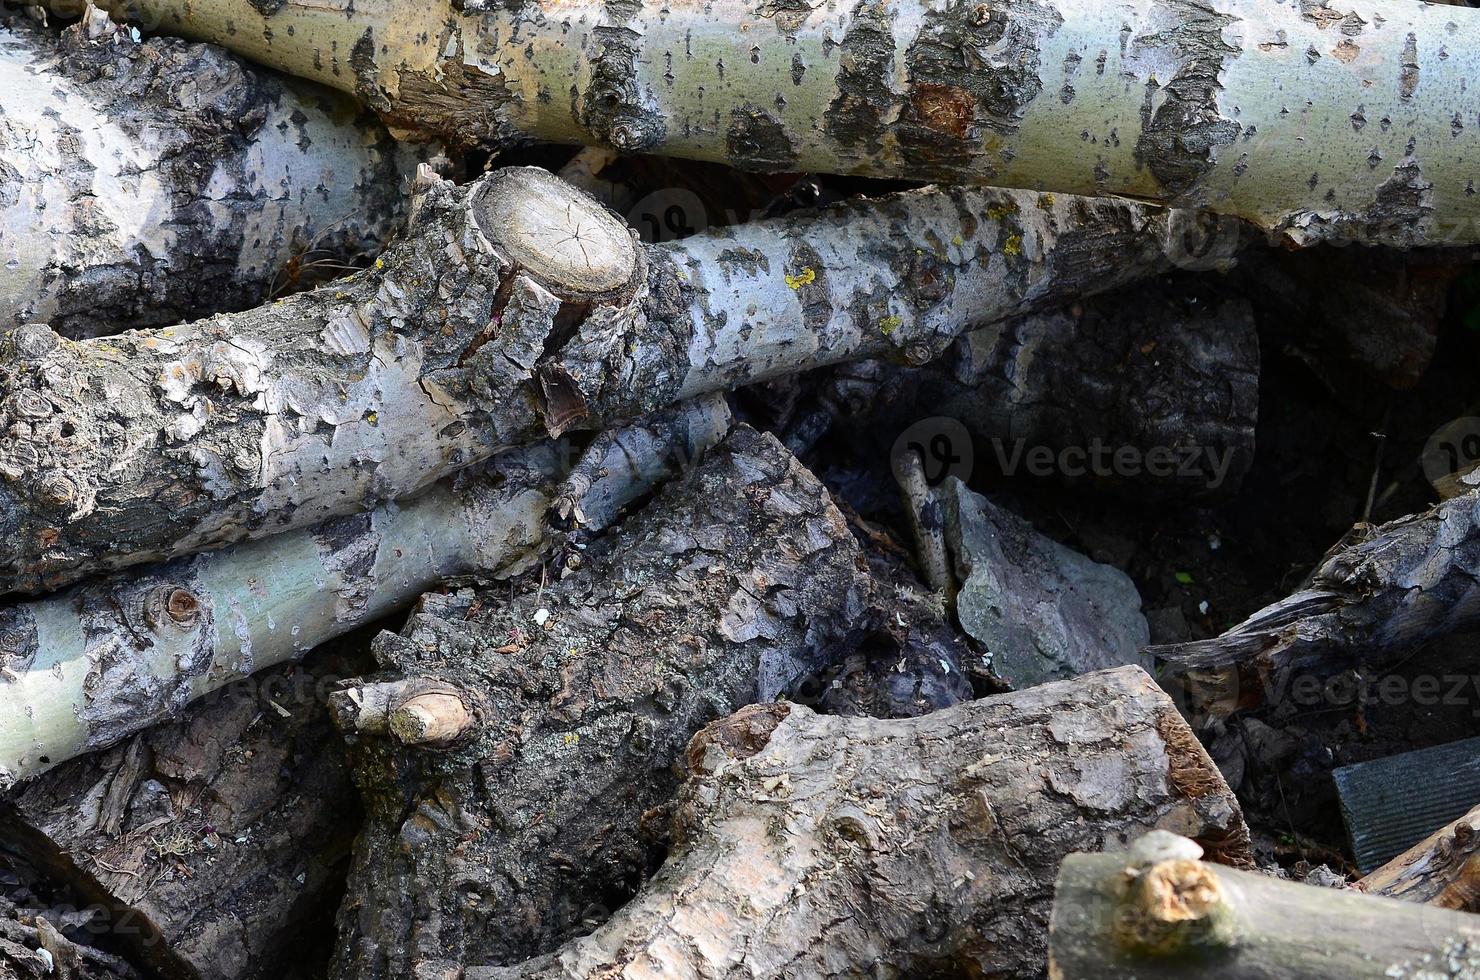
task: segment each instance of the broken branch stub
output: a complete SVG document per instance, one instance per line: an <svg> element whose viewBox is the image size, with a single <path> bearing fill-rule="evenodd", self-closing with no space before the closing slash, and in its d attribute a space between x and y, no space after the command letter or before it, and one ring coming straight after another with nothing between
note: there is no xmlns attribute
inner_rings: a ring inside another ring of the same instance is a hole
<svg viewBox="0 0 1480 980"><path fill-rule="evenodd" d="M1063 856L1081 847L1123 844L1149 829L1169 826L1217 843L1225 860L1248 861L1247 836L1237 802L1169 700L1140 668L1122 668L966 703L914 719L892 720L822 716L795 704L752 705L708 726L688 745L688 775L674 807L673 844L662 869L606 925L546 956L503 969L467 969L465 975L486 980L572 980L597 976L664 976L682 980L738 975L784 978L966 976L1029 977L1043 973L1052 884Z"/></svg>
<svg viewBox="0 0 1480 980"><path fill-rule="evenodd" d="M1480 816L1480 806L1436 831L1427 838L1359 880L1355 887L1369 893L1466 912L1480 912Z"/></svg>
<svg viewBox="0 0 1480 980"><path fill-rule="evenodd" d="M1055 888L1050 934L1050 975L1065 980L1151 980L1205 976L1233 978L1301 977L1316 980L1388 980L1407 977L1471 977L1480 973L1480 917L1347 891L1296 883L1198 860L1203 850L1194 842L1169 834L1148 834L1123 853L1076 853L1065 858Z"/></svg>
<svg viewBox="0 0 1480 980"><path fill-rule="evenodd" d="M0 789L82 753L106 747L136 731L177 714L192 700L262 669L300 657L320 644L404 608L442 580L465 574L505 577L529 565L549 542L553 507L563 502L581 514L587 531L600 531L631 503L703 455L729 430L729 411L721 395L683 404L597 438L579 460L572 474L600 474L576 487L562 479L561 447L547 443L505 454L489 465L465 471L405 505L386 504L370 512L140 570L107 576L54 595L0 608Z"/></svg>
<svg viewBox="0 0 1480 980"><path fill-rule="evenodd" d="M965 330L1081 292L1106 289L1166 267L1168 214L1123 200L1097 201L993 190L923 190L698 236L671 245L635 247L616 218L542 170L501 171L460 189L421 170L407 232L367 271L259 309L173 327L73 343L33 324L0 335L0 592L52 589L90 575L301 528L417 493L444 476L507 449L576 427L594 429L700 395L840 361L885 355L923 364Z"/></svg>
<svg viewBox="0 0 1480 980"><path fill-rule="evenodd" d="M1357 8L1260 0L1140 0L1112 8L1096 0L993 0L945 5L857 0L822 6L749 0L720 5L580 0L527 4L362 0L353 7L240 0L112 0L112 5L168 32L217 41L266 64L357 94L399 129L495 147L529 138L726 162L748 170L839 173L1121 195L1237 215L1300 242L1330 239L1400 244L1477 241L1480 210L1472 169L1480 134L1465 93L1474 86L1480 15L1467 9L1395 0L1366 0Z"/></svg>

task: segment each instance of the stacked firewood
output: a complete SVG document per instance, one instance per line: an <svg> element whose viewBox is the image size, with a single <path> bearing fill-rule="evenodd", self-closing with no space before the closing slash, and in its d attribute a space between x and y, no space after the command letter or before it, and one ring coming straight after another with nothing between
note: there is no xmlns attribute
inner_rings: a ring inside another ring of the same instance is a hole
<svg viewBox="0 0 1480 980"><path fill-rule="evenodd" d="M1322 800L1331 769L1370 734L1359 707L1339 731L1293 717L1288 695L1305 681L1373 675L1480 628L1480 425L1435 377L1469 378L1452 345L1480 232L1480 122L1468 97L1480 18L1452 5L1205 0L644 4L250 0L49 1L0 9L0 978L631 978L1480 976L1475 816L1462 817L1360 881L1320 820L1297 826L1288 804ZM1279 508L1302 411L1289 388L1355 426L1386 405L1361 503L1294 540L1270 544L1282 568L1207 596L1140 522L1163 510L1219 550L1200 522ZM1396 399L1456 422L1419 458L1383 458Z"/></svg>

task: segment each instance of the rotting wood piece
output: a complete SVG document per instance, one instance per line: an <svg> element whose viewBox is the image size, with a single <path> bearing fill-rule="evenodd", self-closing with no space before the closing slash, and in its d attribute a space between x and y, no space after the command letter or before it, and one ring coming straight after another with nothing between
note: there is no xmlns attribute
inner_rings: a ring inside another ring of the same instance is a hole
<svg viewBox="0 0 1480 980"><path fill-rule="evenodd" d="M400 636L382 635L374 649L387 673L367 678L334 699L343 730L357 740L356 775L371 810L342 915L337 976L363 978L433 974L463 965L516 963L605 918L641 881L660 853L667 812L678 778L672 767L702 725L744 705L793 693L852 651L868 649L879 664L905 664L899 689L878 690L875 678L853 692L866 708L918 710L917 699L962 697L958 670L938 686L919 661L938 649L947 627L939 609L898 599L871 576L858 544L825 488L771 437L741 426L692 473L665 486L647 506L584 550L562 578L509 595L504 589L428 599ZM389 721L399 706L437 689L458 691L476 721L449 750L403 745Z"/></svg>

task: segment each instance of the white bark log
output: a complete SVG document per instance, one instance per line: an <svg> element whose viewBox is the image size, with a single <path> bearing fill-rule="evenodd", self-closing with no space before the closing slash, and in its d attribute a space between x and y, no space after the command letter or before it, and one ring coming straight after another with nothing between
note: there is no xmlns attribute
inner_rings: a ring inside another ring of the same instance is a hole
<svg viewBox="0 0 1480 980"><path fill-rule="evenodd" d="M600 438L577 465L576 474L597 474L574 490L561 481L560 446L547 443L505 455L484 470L468 472L403 505L386 504L369 513L81 585L61 594L0 608L0 789L177 714L185 705L253 672L300 657L317 645L404 608L441 580L466 574L509 575L528 565L548 538L548 513L557 499L568 500L597 527L718 442L729 426L728 406L716 395Z"/></svg>
<svg viewBox="0 0 1480 980"><path fill-rule="evenodd" d="M163 30L219 41L256 60L360 95L398 127L496 147L516 138L607 144L625 152L658 152L766 169L962 180L1084 194L1111 193L1235 214L1302 242L1330 238L1404 244L1477 240L1480 125L1467 94L1476 82L1480 13L1402 0L1128 0L993 0L943 4L847 0L826 4L741 0L696 4L575 0L510 4L469 1L356 0L355 5L278 0L114 0Z"/></svg>
<svg viewBox="0 0 1480 980"><path fill-rule="evenodd" d="M966 330L1034 307L1160 271L1174 243L1175 215L1120 200L1097 201L993 190L927 190L701 235L671 245L638 247L610 213L541 170L502 170L461 189L423 172L409 232L364 273L260 309L170 328L72 344L35 325L0 334L0 591L53 588L102 571L179 556L309 525L416 493L445 475L501 452L576 427L597 428L709 392L850 359L891 356L923 364Z"/></svg>
<svg viewBox="0 0 1480 980"><path fill-rule="evenodd" d="M343 94L304 83L289 83L212 47L167 39L136 40L95 10L60 37L32 26L0 23L0 311L0 328L45 321L65 336L80 337L161 324L261 303L272 293L315 281L315 266L375 253L403 218L405 191L420 153L393 140L374 116L361 112Z"/></svg>

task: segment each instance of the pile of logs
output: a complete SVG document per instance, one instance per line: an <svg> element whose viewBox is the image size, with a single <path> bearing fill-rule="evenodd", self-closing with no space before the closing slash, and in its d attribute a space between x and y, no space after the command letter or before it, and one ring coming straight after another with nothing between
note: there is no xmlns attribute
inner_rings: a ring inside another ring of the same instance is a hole
<svg viewBox="0 0 1480 980"><path fill-rule="evenodd" d="M1480 122L1471 98L1480 13L1410 0L1209 0L761 3L208 0L0 0L0 978L103 980L734 978L1480 977L1480 807L1366 877L1279 862L1266 812L1238 794L1229 734L1282 720L1293 683L1381 672L1480 623L1480 448L1434 480L1441 502L1405 516L1377 471L1355 525L1299 583L1267 581L1237 616L1177 633L1142 605L1149 575L1104 527L1063 530L1052 499L1200 512L1269 493L1255 448L1290 431L1262 376L1277 355L1340 406L1421 388L1440 357L1445 306L1480 235Z"/></svg>

